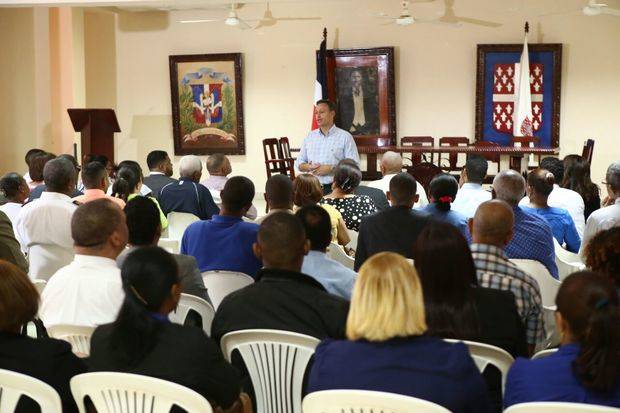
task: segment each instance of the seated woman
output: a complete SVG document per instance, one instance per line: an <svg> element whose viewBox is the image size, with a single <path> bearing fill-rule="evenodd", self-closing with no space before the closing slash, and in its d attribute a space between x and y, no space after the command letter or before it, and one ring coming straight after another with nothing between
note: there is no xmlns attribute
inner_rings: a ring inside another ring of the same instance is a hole
<svg viewBox="0 0 620 413"><path fill-rule="evenodd" d="M112 196L122 199L126 203L137 196L141 196L142 180L140 176L130 167L121 167L117 172L115 181L112 187ZM161 208L158 201L153 197L149 197L156 205L159 211L160 219L163 232L168 226L168 221Z"/></svg>
<svg viewBox="0 0 620 413"><path fill-rule="evenodd" d="M586 221L591 213L597 210L601 207L600 188L591 181L591 174L590 165L587 160L583 159L580 155L573 154L565 156L563 161L564 169L564 176L561 185L564 188L572 190L578 193L582 196L584 203L584 216Z"/></svg>
<svg viewBox="0 0 620 413"><path fill-rule="evenodd" d="M169 321L168 314L175 309L179 301L181 292L176 261L170 254L158 247L142 247L129 254L123 264L121 271L125 293L125 299L115 322L98 327L91 338L91 352L89 363L91 371L115 371L146 375L177 383L198 392L215 405L227 408L237 403L240 393L240 379L235 368L225 361L219 347L200 328L175 324Z"/></svg>
<svg viewBox="0 0 620 413"><path fill-rule="evenodd" d="M293 183L293 200L296 210L302 207L310 205L317 205L323 197L323 189L317 177L311 174L304 173L297 176ZM350 238L348 234L346 225L340 212L334 207L324 203L322 206L328 213L330 217L331 225L332 241L344 246L350 242Z"/></svg>
<svg viewBox="0 0 620 413"><path fill-rule="evenodd" d="M6 214L12 223L15 223L18 215L23 205L28 198L30 193L28 185L23 177L16 173L9 173L0 178L0 191L5 197L7 202L3 205L0 206L0 210Z"/></svg>
<svg viewBox="0 0 620 413"><path fill-rule="evenodd" d="M590 239L585 248L585 263L588 268L611 279L614 283L620 295L620 227L617 226L600 232Z"/></svg>
<svg viewBox="0 0 620 413"><path fill-rule="evenodd" d="M400 255L388 252L374 255L362 265L354 289L346 329L347 340L325 340L316 348L315 359L309 377L307 392L334 389L353 389L389 392L415 397L437 403L454 412L490 412L490 405L484 382L467 349L462 343L453 344L426 335L425 311L420 283L415 269Z"/></svg>
<svg viewBox="0 0 620 413"><path fill-rule="evenodd" d="M451 204L455 199L459 188L457 180L452 175L446 174L441 174L434 177L431 181L429 187L430 197L429 204L418 209L427 213L439 221L446 222L458 228L465 237L469 236L467 225L467 217L460 213L451 209Z"/></svg>
<svg viewBox="0 0 620 413"><path fill-rule="evenodd" d="M566 278L561 285L556 298L556 321L561 337L561 345L558 351L546 357L537 360L517 359L508 373L504 403L506 407L523 402L549 401L583 403L620 407L620 328L620 317L618 297L615 286L610 280L595 273L583 271L573 274Z"/></svg>
<svg viewBox="0 0 620 413"><path fill-rule="evenodd" d="M72 352L70 344L64 341L47 338L34 339L20 334L22 326L33 320L38 312L39 294L27 275L11 263L0 260L0 369L9 370L36 378L45 382L51 386L59 393L62 403L64 413L78 412L78 410L70 390L69 382L72 377L87 371L86 365L76 356ZM16 413L30 413L40 411L36 402L23 396L17 406Z"/></svg>
<svg viewBox="0 0 620 413"><path fill-rule="evenodd" d="M528 173L526 190L530 200L530 207L523 207L526 211L534 213L544 218L549 224L552 230L554 237L560 245L566 244L566 250L576 253L580 250L581 239L578 233L574 222L567 210L561 208L551 207L548 204L548 198L552 191L555 181L554 175L545 169L538 168Z"/></svg>
<svg viewBox="0 0 620 413"><path fill-rule="evenodd" d="M355 195L354 192L361 182L362 175L359 169L346 163L340 163L334 169L334 178L332 186L332 192L323 198L321 203L334 206L342 215L347 228L351 230L358 231L363 216L375 213L377 209L371 198L365 195Z"/></svg>

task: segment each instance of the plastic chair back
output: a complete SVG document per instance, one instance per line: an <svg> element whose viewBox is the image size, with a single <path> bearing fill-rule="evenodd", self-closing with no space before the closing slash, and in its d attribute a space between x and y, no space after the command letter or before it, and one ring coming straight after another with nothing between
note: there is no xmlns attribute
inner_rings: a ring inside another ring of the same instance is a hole
<svg viewBox="0 0 620 413"><path fill-rule="evenodd" d="M169 223L168 230L168 238L171 239L181 240L186 228L192 223L200 220L200 218L190 213L178 212L170 212L167 217Z"/></svg>
<svg viewBox="0 0 620 413"><path fill-rule="evenodd" d="M437 404L424 400L412 397L396 394L376 391L354 390L327 390L325 391L320 391L309 394L303 399L302 407L304 413L340 413L344 412L367 413L447 413L450 411Z"/></svg>
<svg viewBox="0 0 620 413"><path fill-rule="evenodd" d="M67 325L56 325L47 328L48 335L53 338L59 339L70 343L72 348L73 353L83 357L90 355L90 339L96 327Z"/></svg>
<svg viewBox="0 0 620 413"><path fill-rule="evenodd" d="M22 374L7 370L0 369L0 412L5 413L10 413L14 412L20 397L24 395L32 399L39 404L41 412L50 413L62 413L62 405L60 397L56 391L49 385L38 379Z"/></svg>
<svg viewBox="0 0 620 413"><path fill-rule="evenodd" d="M57 245L45 244L34 244L29 246L28 256L29 264L29 270L28 275L33 280L38 279L47 280L61 268L71 263L74 257L74 252L61 247Z"/></svg>
<svg viewBox="0 0 620 413"><path fill-rule="evenodd" d="M39 279L36 279L32 281L39 294L43 294L42 293L46 285L47 281Z"/></svg>
<svg viewBox="0 0 620 413"><path fill-rule="evenodd" d="M160 238L158 242L158 246L170 253L173 254L179 254L180 250L180 240L178 239L164 238Z"/></svg>
<svg viewBox="0 0 620 413"><path fill-rule="evenodd" d="M555 255L555 260L558 270L560 280L564 280L567 276L575 272L580 271L586 267L581 260L579 255L566 250L559 244L555 238L553 238L554 243Z"/></svg>
<svg viewBox="0 0 620 413"><path fill-rule="evenodd" d="M256 329L231 332L224 335L221 340L222 350L226 358L230 361L233 350L238 350L249 372L256 397L256 413L262 413L278 412L283 413L301 413L302 389L304 374L309 361L320 341L313 337L285 331Z"/></svg>
<svg viewBox="0 0 620 413"><path fill-rule="evenodd" d="M533 360L543 358L552 354L558 351L557 347L553 349L549 349L540 351L534 354L531 358Z"/></svg>
<svg viewBox="0 0 620 413"><path fill-rule="evenodd" d="M78 405L80 413L86 413L84 399L87 395L92 401L98 413L168 413L172 405L177 405L189 413L213 413L212 408L208 401L201 395L194 391L178 384L155 378L127 373L104 372L80 374L72 378L70 382L71 391Z"/></svg>
<svg viewBox="0 0 620 413"><path fill-rule="evenodd" d="M183 325L190 311L192 310L199 314L202 320L202 328L208 336L210 335L211 327L215 313L214 308L205 300L196 296L182 293L176 310L169 314L169 318L171 322Z"/></svg>
<svg viewBox="0 0 620 413"><path fill-rule="evenodd" d="M548 402L531 402L529 403L523 403L514 405L505 410L504 413L611 413L613 412L618 413L618 409L610 407L593 405L582 403Z"/></svg>
<svg viewBox="0 0 620 413"><path fill-rule="evenodd" d="M342 264L346 267L352 270L354 269L354 258L347 255L343 248L337 244L333 242L331 242L328 248L327 252L327 256L336 261Z"/></svg>
<svg viewBox="0 0 620 413"><path fill-rule="evenodd" d="M357 246L358 238L359 234L358 231L347 229L347 234L349 235L350 241L347 245L347 247L356 250Z"/></svg>
<svg viewBox="0 0 620 413"><path fill-rule="evenodd" d="M552 276L544 265L538 261L525 259L510 259L510 261L517 265L520 269L533 277L538 283L541 295L543 306L550 307L555 305L555 299L561 283Z"/></svg>
<svg viewBox="0 0 620 413"><path fill-rule="evenodd" d="M228 294L254 283L254 279L248 275L240 272L217 270L207 271L202 273L204 283L214 308L216 311L221 302Z"/></svg>

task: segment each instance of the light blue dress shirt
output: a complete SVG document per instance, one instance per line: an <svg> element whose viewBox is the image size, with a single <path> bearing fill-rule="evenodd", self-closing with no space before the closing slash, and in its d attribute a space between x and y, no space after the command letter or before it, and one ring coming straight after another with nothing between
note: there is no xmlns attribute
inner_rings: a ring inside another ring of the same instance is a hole
<svg viewBox="0 0 620 413"><path fill-rule="evenodd" d="M298 156L295 162L295 166L298 170L300 164L307 163L312 163L324 165L336 165L341 159L353 159L359 164L360 160L355 141L350 133L333 125L325 136L319 128L310 132L303 142ZM321 184L329 184L333 182L333 175L317 176Z"/></svg>
<svg viewBox="0 0 620 413"><path fill-rule="evenodd" d="M324 253L319 251L311 250L304 258L301 272L312 277L322 284L326 290L330 293L344 298L350 301L352 291L357 275L355 272L336 261L330 258Z"/></svg>
<svg viewBox="0 0 620 413"><path fill-rule="evenodd" d="M492 196L490 191L483 189L482 185L474 183L464 183L458 191L456 198L452 204L451 209L462 214L463 215L468 218L473 218L477 209L481 203L491 200Z"/></svg>

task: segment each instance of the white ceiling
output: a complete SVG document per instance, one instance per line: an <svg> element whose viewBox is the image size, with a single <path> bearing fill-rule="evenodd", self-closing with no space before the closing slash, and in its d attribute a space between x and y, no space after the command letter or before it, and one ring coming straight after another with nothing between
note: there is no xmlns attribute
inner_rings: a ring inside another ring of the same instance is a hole
<svg viewBox="0 0 620 413"><path fill-rule="evenodd" d="M243 4L252 3L260 3L264 4L266 0L244 0L240 1L228 0L0 0L0 6L10 7L53 6L68 6L91 7L112 6L130 10L146 10L150 9L161 10L209 9L219 9L223 6L235 3ZM291 3L308 2L309 0L270 0L270 3L285 2ZM317 0L310 0L313 2Z"/></svg>

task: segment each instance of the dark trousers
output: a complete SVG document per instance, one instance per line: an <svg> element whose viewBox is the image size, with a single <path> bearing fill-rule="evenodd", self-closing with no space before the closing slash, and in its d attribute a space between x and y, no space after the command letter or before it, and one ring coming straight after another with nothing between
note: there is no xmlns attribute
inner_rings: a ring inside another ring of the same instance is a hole
<svg viewBox="0 0 620 413"><path fill-rule="evenodd" d="M324 196L330 194L332 191L332 184L330 183L328 184L323 184L322 187Z"/></svg>

